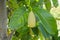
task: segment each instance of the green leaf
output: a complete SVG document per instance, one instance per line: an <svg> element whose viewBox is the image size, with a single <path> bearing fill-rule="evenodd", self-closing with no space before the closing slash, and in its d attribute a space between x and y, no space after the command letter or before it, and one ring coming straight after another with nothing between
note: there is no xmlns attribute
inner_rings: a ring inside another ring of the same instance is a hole
<svg viewBox="0 0 60 40"><path fill-rule="evenodd" d="M16 31L19 33L19 38L21 38L21 40L30 40L31 38L30 31L28 27L26 26L24 26L20 28Z"/></svg>
<svg viewBox="0 0 60 40"><path fill-rule="evenodd" d="M39 17L37 14L35 14L37 19L37 26L40 34L42 34L45 38L49 38L50 36L50 35L45 29L43 26Z"/></svg>
<svg viewBox="0 0 60 40"><path fill-rule="evenodd" d="M29 28L26 26L22 26L24 27L20 27L17 31L19 33L21 34L18 36L22 37L24 35L29 33Z"/></svg>
<svg viewBox="0 0 60 40"><path fill-rule="evenodd" d="M10 19L9 26L12 30L17 29L20 27L24 26L25 25L24 14L27 14L27 11L26 10L23 6L19 8L15 11L14 12L12 15Z"/></svg>
<svg viewBox="0 0 60 40"><path fill-rule="evenodd" d="M19 38L17 39L25 40L29 40L33 37L31 37L29 28L27 26L23 26L23 27L18 28L13 36Z"/></svg>
<svg viewBox="0 0 60 40"><path fill-rule="evenodd" d="M52 0L54 6L57 7L58 5L58 0Z"/></svg>
<svg viewBox="0 0 60 40"><path fill-rule="evenodd" d="M17 3L17 0L9 0L8 3L9 8L13 9L14 10L18 8L19 7Z"/></svg>
<svg viewBox="0 0 60 40"><path fill-rule="evenodd" d="M40 24L38 27L39 30L45 38L49 38L50 36L41 23Z"/></svg>
<svg viewBox="0 0 60 40"><path fill-rule="evenodd" d="M43 26L48 33L53 35L57 32L57 28L56 21L50 13L43 9L37 8L32 9L34 10L34 13L38 15L41 22ZM53 31L53 29L54 29L54 30Z"/></svg>
<svg viewBox="0 0 60 40"><path fill-rule="evenodd" d="M12 36L12 40L19 40L19 38L14 36Z"/></svg>
<svg viewBox="0 0 60 40"><path fill-rule="evenodd" d="M44 0L44 2L46 9L50 11L51 7L51 3L50 0Z"/></svg>
<svg viewBox="0 0 60 40"><path fill-rule="evenodd" d="M36 0L30 3L31 5L31 7L34 7L32 8L37 7L43 8L43 0ZM33 0L31 0L31 1L32 1ZM38 1L38 2L37 3L37 1Z"/></svg>
<svg viewBox="0 0 60 40"><path fill-rule="evenodd" d="M31 35L27 34L26 34L20 39L23 40L31 40Z"/></svg>

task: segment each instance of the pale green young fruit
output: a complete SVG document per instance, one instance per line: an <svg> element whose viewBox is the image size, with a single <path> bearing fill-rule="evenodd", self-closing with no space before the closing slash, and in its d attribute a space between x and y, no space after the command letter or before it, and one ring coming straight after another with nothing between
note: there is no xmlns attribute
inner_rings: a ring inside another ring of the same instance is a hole
<svg viewBox="0 0 60 40"><path fill-rule="evenodd" d="M28 16L28 27L31 27L32 28L36 26L36 19L34 14L33 11L31 11Z"/></svg>

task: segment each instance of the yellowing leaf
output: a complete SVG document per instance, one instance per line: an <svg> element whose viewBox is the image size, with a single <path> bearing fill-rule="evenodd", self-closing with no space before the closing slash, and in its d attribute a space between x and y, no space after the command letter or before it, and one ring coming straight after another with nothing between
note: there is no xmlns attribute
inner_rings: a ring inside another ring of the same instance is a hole
<svg viewBox="0 0 60 40"><path fill-rule="evenodd" d="M36 23L35 15L34 14L32 10L29 14L28 19L28 27L32 27L31 28L35 27Z"/></svg>

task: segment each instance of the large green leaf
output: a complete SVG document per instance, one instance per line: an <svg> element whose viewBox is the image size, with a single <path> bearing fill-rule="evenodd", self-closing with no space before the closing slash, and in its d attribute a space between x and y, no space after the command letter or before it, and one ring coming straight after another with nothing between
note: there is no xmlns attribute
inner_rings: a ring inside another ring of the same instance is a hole
<svg viewBox="0 0 60 40"><path fill-rule="evenodd" d="M54 35L57 31L57 27L56 22L52 15L50 13L43 9L37 8L32 9L34 10L34 14L35 13L38 15L41 22L41 23L45 29L48 33Z"/></svg>
<svg viewBox="0 0 60 40"><path fill-rule="evenodd" d="M36 23L40 34L41 32L42 34L45 38L49 38L49 36L50 36L41 23L40 17L36 14L35 14L37 21L37 23Z"/></svg>
<svg viewBox="0 0 60 40"><path fill-rule="evenodd" d="M52 0L54 6L57 7L58 5L58 0Z"/></svg>
<svg viewBox="0 0 60 40"><path fill-rule="evenodd" d="M19 8L15 11L14 12L11 17L10 19L9 26L12 30L17 29L20 27L24 26L25 24L24 15L28 13L27 12L25 8L26 7L21 7Z"/></svg>
<svg viewBox="0 0 60 40"><path fill-rule="evenodd" d="M46 9L50 11L51 7L51 3L50 0L44 0L44 2Z"/></svg>

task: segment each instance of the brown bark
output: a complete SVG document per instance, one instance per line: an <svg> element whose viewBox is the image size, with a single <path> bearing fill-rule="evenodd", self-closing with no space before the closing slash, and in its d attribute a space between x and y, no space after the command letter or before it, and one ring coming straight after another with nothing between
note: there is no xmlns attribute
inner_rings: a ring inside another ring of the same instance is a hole
<svg viewBox="0 0 60 40"><path fill-rule="evenodd" d="M7 17L6 6L6 0L0 0L0 40L7 40L7 35L6 37L7 29Z"/></svg>

